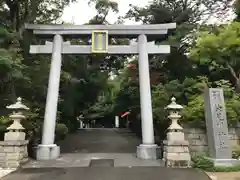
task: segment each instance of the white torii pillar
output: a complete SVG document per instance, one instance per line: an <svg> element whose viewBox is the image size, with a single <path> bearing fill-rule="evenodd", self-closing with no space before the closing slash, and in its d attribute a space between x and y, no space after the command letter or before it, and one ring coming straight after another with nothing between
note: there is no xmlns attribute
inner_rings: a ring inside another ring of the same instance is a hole
<svg viewBox="0 0 240 180"><path fill-rule="evenodd" d="M62 36L57 34L54 37L52 49L52 56L50 72L49 78L48 89L46 105L45 112L43 127L42 139L42 143L38 146L37 157L38 160L43 160L56 159L60 154L60 149L55 143L54 145L55 133L56 119L57 113L57 109L59 93L60 76L61 72L62 58L62 52L63 40Z"/></svg>
<svg viewBox="0 0 240 180"><path fill-rule="evenodd" d="M138 60L139 68L139 75L140 93L141 113L142 135L142 144L137 147L137 157L141 159L157 159L158 153L158 146L155 144L154 137L153 117L152 112L151 90L150 82L149 63L147 47L147 39L146 35L141 34L143 35L139 35L138 39L138 43L139 61Z"/></svg>

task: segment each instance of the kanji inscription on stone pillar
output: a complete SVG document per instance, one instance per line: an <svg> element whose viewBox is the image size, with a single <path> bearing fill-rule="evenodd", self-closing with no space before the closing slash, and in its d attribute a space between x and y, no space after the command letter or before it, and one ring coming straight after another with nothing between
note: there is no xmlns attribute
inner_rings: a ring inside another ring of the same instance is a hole
<svg viewBox="0 0 240 180"><path fill-rule="evenodd" d="M225 104L224 99L223 90L218 88L210 88L205 90L205 115L207 132L208 138L209 154L211 158L220 159L231 159L231 149L228 134L228 128L226 112Z"/></svg>

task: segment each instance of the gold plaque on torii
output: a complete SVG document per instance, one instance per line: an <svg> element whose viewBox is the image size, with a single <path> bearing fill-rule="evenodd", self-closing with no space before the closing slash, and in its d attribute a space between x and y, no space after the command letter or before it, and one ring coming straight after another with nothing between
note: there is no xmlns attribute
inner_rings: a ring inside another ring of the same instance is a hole
<svg viewBox="0 0 240 180"><path fill-rule="evenodd" d="M108 51L108 31L104 30L95 30L97 31L92 31L92 53L107 53Z"/></svg>

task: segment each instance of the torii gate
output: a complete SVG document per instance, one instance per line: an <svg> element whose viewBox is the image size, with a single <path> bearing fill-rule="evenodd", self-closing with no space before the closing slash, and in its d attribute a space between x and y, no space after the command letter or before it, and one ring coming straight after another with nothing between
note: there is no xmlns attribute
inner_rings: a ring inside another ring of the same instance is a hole
<svg viewBox="0 0 240 180"><path fill-rule="evenodd" d="M56 119L59 91L59 87L62 59L62 54L80 54L78 55L99 53L125 55L126 54L139 54L139 70L140 92L141 113L142 131L142 144L137 147L137 157L143 159L157 159L157 151L159 147L155 144L152 111L151 93L149 67L148 54L166 54L170 53L170 45L156 45L153 43L148 43L147 38L151 36L158 37L167 35L169 29L176 29L176 23L170 23L168 24L144 25L49 25L27 24L25 25L25 29L32 30L34 34L43 37L53 38L53 42L46 42L45 45L30 45L30 54L52 54L51 66L50 71L46 105L43 129L42 141L37 150L37 160L46 160L59 158L60 153L60 149L54 142ZM138 38L138 43L131 45L108 45L108 37L115 37ZM92 37L92 45L71 45L70 42L64 42L64 37L79 37Z"/></svg>

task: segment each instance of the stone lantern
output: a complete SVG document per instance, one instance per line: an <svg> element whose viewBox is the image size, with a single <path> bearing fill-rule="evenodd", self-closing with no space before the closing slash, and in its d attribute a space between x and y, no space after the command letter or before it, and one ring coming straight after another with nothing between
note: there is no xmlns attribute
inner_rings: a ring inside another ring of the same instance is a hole
<svg viewBox="0 0 240 180"><path fill-rule="evenodd" d="M11 115L9 116L13 121L13 123L7 128L8 132L6 132L4 137L4 141L0 141L0 168L13 168L13 169L17 168L21 165L20 164L24 163L28 161L28 153L27 148L28 144L28 140L25 140L25 132L23 132L24 128L21 124L21 121L26 118L25 117L23 113L24 110L29 110L29 108L23 104L22 104L21 100L23 100L21 98L17 98L17 102L14 104L7 106L6 108L11 110L13 111Z"/></svg>
<svg viewBox="0 0 240 180"><path fill-rule="evenodd" d="M18 141L25 140L25 132L22 131L26 128L24 128L21 123L22 120L26 118L25 117L23 114L24 109L25 110L29 110L29 108L23 104L22 103L22 98L18 97L20 98L17 98L17 102L14 104L7 106L6 108L11 110L14 112L9 116L13 121L13 123L6 129L10 132L5 133L4 141Z"/></svg>
<svg viewBox="0 0 240 180"><path fill-rule="evenodd" d="M84 126L84 116L82 114L78 116L77 119L79 122L79 129L82 129Z"/></svg>
<svg viewBox="0 0 240 180"><path fill-rule="evenodd" d="M168 167L190 167L191 158L190 156L189 149L189 145L188 141L185 140L183 129L178 123L178 122L181 117L182 116L178 113L184 108L182 106L176 103L176 98L173 97L171 100L171 104L168 105L165 109L169 111L169 115L168 117L171 121L171 125L168 127L167 138L163 143L164 143L164 147L163 160L165 161L165 165Z"/></svg>
<svg viewBox="0 0 240 180"><path fill-rule="evenodd" d="M168 105L165 109L169 110L169 114L168 118L172 121L170 127L168 128L170 132L171 131L181 131L183 129L178 123L178 121L181 117L180 113L179 115L180 110L184 109L183 108L182 106L176 103L176 98L173 97L171 100L171 104Z"/></svg>
<svg viewBox="0 0 240 180"><path fill-rule="evenodd" d="M169 114L168 119L172 120L171 121L171 125L168 127L167 140L173 140L184 139L184 134L182 132L183 128L178 124L179 119L180 121L181 115L179 113L183 108L182 106L176 103L176 98L174 97L172 97L171 102L165 109L169 111Z"/></svg>

